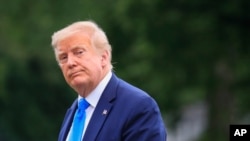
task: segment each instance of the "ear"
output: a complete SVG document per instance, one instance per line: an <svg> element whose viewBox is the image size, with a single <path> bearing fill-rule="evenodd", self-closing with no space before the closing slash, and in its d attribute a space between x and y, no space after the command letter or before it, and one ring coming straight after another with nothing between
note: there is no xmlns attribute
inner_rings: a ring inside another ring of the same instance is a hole
<svg viewBox="0 0 250 141"><path fill-rule="evenodd" d="M107 66L110 60L109 57L110 59L110 53L106 50L105 49L102 53L101 58L102 67L103 67Z"/></svg>

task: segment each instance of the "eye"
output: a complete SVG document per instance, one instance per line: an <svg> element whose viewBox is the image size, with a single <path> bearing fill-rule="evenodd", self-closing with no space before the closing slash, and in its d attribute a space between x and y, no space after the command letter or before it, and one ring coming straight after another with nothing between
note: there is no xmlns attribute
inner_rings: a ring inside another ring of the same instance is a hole
<svg viewBox="0 0 250 141"><path fill-rule="evenodd" d="M84 52L84 50L82 49L79 49L75 50L74 54L78 56L81 56Z"/></svg>
<svg viewBox="0 0 250 141"><path fill-rule="evenodd" d="M66 61L67 59L67 55L65 54L61 54L63 55L59 55L58 60L61 64L62 63Z"/></svg>
<svg viewBox="0 0 250 141"><path fill-rule="evenodd" d="M77 53L78 54L82 54L84 52L82 50L78 50Z"/></svg>

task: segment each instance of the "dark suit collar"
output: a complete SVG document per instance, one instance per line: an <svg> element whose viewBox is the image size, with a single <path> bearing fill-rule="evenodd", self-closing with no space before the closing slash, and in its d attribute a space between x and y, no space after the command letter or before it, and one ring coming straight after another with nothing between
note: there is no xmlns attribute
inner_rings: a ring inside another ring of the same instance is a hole
<svg viewBox="0 0 250 141"><path fill-rule="evenodd" d="M112 76L105 89L104 90L102 95L100 99L105 99L110 102L114 99L115 99L116 95L116 89L118 84L118 80L117 76L113 73L112 72Z"/></svg>
<svg viewBox="0 0 250 141"><path fill-rule="evenodd" d="M73 103L71 107L67 110L64 121L63 122L62 127L60 132L58 141L65 141L67 137L69 130L71 126L71 122L72 123L75 111L76 111L78 102L77 99L73 102Z"/></svg>
<svg viewBox="0 0 250 141"><path fill-rule="evenodd" d="M115 99L116 95L116 90L118 83L118 79L115 75L114 73L113 73L111 78L101 97L93 114L87 128L84 136L83 141L90 141L95 140L105 121L107 117L107 116L112 109L112 105L113 105L112 101Z"/></svg>

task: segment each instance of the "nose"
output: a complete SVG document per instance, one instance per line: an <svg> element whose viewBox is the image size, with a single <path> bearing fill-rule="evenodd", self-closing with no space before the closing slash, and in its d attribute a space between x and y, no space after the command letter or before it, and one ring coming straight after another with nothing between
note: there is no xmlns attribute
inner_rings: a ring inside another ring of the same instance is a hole
<svg viewBox="0 0 250 141"><path fill-rule="evenodd" d="M76 66L76 62L74 56L72 55L68 55L68 57L67 64L69 68L74 68L72 67Z"/></svg>

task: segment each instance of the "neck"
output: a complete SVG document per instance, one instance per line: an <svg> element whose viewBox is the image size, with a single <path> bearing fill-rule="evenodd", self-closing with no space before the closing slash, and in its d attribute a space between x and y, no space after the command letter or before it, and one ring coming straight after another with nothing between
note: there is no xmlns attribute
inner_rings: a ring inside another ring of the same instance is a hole
<svg viewBox="0 0 250 141"><path fill-rule="evenodd" d="M87 85L83 86L82 85L76 88L75 89L76 92L81 96L85 98L86 97L94 90L105 77L110 71L111 70L106 70L105 72L104 70L101 76L97 82L98 83L91 83Z"/></svg>

